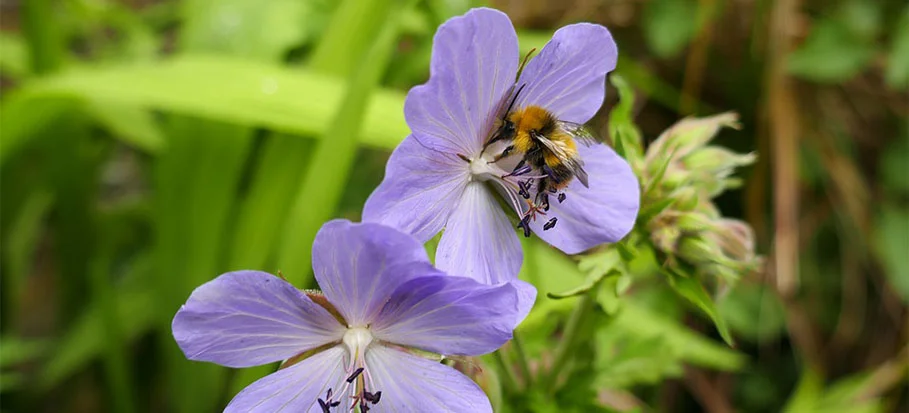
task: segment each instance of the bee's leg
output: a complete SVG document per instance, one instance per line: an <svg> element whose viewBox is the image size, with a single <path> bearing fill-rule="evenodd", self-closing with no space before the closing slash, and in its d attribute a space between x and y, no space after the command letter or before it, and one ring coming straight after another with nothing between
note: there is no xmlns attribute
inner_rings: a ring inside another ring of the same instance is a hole
<svg viewBox="0 0 909 413"><path fill-rule="evenodd" d="M544 212L548 212L550 206L549 203L548 192L547 188L548 186L548 182L546 178L540 179L537 191L536 198L536 203Z"/></svg>
<svg viewBox="0 0 909 413"><path fill-rule="evenodd" d="M492 163L498 162L501 159L511 154L511 153L514 149L514 145L510 145L504 149L500 154L496 155L492 161Z"/></svg>
<svg viewBox="0 0 909 413"><path fill-rule="evenodd" d="M495 133L484 145L482 149L482 151L483 151L491 145L496 142L503 139L503 134L499 133Z"/></svg>

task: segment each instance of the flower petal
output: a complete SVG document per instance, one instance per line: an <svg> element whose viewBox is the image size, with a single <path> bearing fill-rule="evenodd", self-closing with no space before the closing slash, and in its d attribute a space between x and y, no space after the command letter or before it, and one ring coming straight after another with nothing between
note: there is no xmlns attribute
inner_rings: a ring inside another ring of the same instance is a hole
<svg viewBox="0 0 909 413"><path fill-rule="evenodd" d="M344 220L334 220L325 224L318 232L313 244L313 267L316 280L326 297L346 320L349 326L366 326L372 321L393 291L401 284L432 269L423 246L413 237L387 226L373 223L354 223Z"/></svg>
<svg viewBox="0 0 909 413"><path fill-rule="evenodd" d="M605 94L605 75L614 69L617 61L617 47L608 30L604 27L596 24L582 23L563 27L554 33L553 37L535 58L528 63L522 72L517 85L526 84L518 97L516 107L532 105L543 107L553 113L558 119L577 123L584 123L590 120L602 104Z"/></svg>
<svg viewBox="0 0 909 413"><path fill-rule="evenodd" d="M426 276L413 279L397 288L372 326L376 338L388 342L447 355L479 355L491 352L499 348L511 338L518 310L518 298L516 289L509 283L492 286L481 284L470 278L446 275L440 272L434 276Z"/></svg>
<svg viewBox="0 0 909 413"><path fill-rule="evenodd" d="M198 287L177 313L172 324L173 336L189 360L212 362L230 367L249 367L282 360L308 350L339 339L343 336L344 328L331 314L289 283L268 273L253 271L239 271L224 274Z"/></svg>
<svg viewBox="0 0 909 413"><path fill-rule="evenodd" d="M236 395L225 409L224 413L243 412L279 413L284 412L306 412L321 413L322 411L318 402L319 397L324 400L329 387L335 390L342 388L342 384L347 375L344 371L346 351L342 346L336 346L311 356L294 365L276 372L258 380ZM345 395L343 403L348 403Z"/></svg>
<svg viewBox="0 0 909 413"><path fill-rule="evenodd" d="M466 276L488 285L494 285L515 280L520 269L523 255L516 231L490 190L483 183L475 181L467 185L455 210L450 215L436 252L436 266L441 270L451 275Z"/></svg>
<svg viewBox="0 0 909 413"><path fill-rule="evenodd" d="M363 212L363 221L380 223L414 235L420 242L426 242L441 230L469 178L468 164L454 155L431 150L423 146L411 134L393 152L387 164L384 180L366 201Z"/></svg>
<svg viewBox="0 0 909 413"><path fill-rule="evenodd" d="M491 130L496 110L510 87L514 84L518 61L518 46L516 34L509 18L500 11L478 7L461 16L450 19L439 28L434 37L430 79L426 84L412 88L405 101L405 119L416 137L427 147L450 153L471 156L481 148Z"/></svg>
<svg viewBox="0 0 909 413"><path fill-rule="evenodd" d="M373 346L366 353L367 368L371 378L373 391L382 391L380 403L373 405L371 410L378 412L492 412L491 404L482 389L467 377L451 367L398 350L380 346Z"/></svg>
<svg viewBox="0 0 909 413"><path fill-rule="evenodd" d="M557 217L558 221L554 227L548 230L542 228L548 219L538 219L532 222L531 227L540 238L568 254L576 254L600 244L619 241L632 229L639 209L640 195L639 184L628 163L604 143L591 146L579 145L578 149L588 175L589 188L585 188L577 179L573 180L564 191L566 198L561 204L550 196L551 207L548 213L548 217Z"/></svg>

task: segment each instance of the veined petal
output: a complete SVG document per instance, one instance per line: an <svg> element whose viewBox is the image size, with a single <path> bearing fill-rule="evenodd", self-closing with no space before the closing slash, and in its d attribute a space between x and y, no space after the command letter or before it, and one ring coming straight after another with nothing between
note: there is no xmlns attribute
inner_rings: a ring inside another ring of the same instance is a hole
<svg viewBox="0 0 909 413"><path fill-rule="evenodd" d="M334 220L325 224L316 235L312 248L314 274L319 285L326 297L346 320L349 326L358 327L369 324L396 288L410 279L432 270L424 248L415 238L390 227L373 223L354 223L344 220Z"/></svg>
<svg viewBox="0 0 909 413"><path fill-rule="evenodd" d="M491 405L486 395L479 386L458 371L443 364L415 356L402 351L381 346L372 346L366 354L367 369L373 382L372 387L383 392L379 404L371 405L371 410L378 412L470 412L474 413L492 412Z"/></svg>
<svg viewBox="0 0 909 413"><path fill-rule="evenodd" d="M436 252L436 267L451 275L466 276L488 285L494 285L515 280L520 269L523 255L516 231L490 190L483 183L475 181L467 185L456 208L449 217Z"/></svg>
<svg viewBox="0 0 909 413"><path fill-rule="evenodd" d="M325 401L328 388L339 389L347 375L345 371L347 352L343 347L337 346L311 356L287 368L278 371L254 382L234 397L224 411L226 413L242 412L281 413L300 412L321 413L322 410L317 400L321 398ZM343 397L342 403L349 403L346 395L338 395Z"/></svg>
<svg viewBox="0 0 909 413"><path fill-rule="evenodd" d="M198 287L177 313L172 324L173 336L189 360L212 362L230 367L249 367L282 360L316 347L341 339L345 328L326 310L312 301L306 295L285 281L270 274L254 271L239 271L224 274Z"/></svg>
<svg viewBox="0 0 909 413"><path fill-rule="evenodd" d="M606 144L598 144L590 146L579 145L578 149L589 177L589 188L585 188L577 179L573 180L564 191L566 197L563 203L556 202L551 196L549 216L558 217L557 225L549 230L542 230L546 219L537 220L531 224L533 231L542 239L566 253L576 254L600 244L619 241L632 229L639 209L640 195L639 184L628 163Z"/></svg>
<svg viewBox="0 0 909 413"><path fill-rule="evenodd" d="M422 242L426 242L441 230L468 181L469 172L467 163L453 155L425 148L411 134L393 152L387 164L385 176L382 182L367 200L363 210L363 221L380 223L411 234Z"/></svg>
<svg viewBox="0 0 909 413"><path fill-rule="evenodd" d="M493 9L479 8L447 21L436 32L433 42L430 79L426 84L412 88L405 101L405 119L418 140L428 147L449 153L470 156L479 151L489 134L493 123L496 109L515 80L519 55L517 37L510 20L504 13Z"/></svg>
<svg viewBox="0 0 909 413"><path fill-rule="evenodd" d="M518 311L518 298L516 289L509 283L493 286L482 284L470 278L446 275L440 272L436 275L415 278L397 288L371 327L376 337L384 341L447 355L480 355L495 351L511 338Z"/></svg>
<svg viewBox="0 0 909 413"><path fill-rule="evenodd" d="M596 24L582 23L563 27L554 33L552 38L535 58L528 63L521 74L518 85L526 84L518 97L516 107L532 105L543 107L554 114L558 119L577 123L584 123L590 120L602 104L605 94L605 75L614 69L617 61L617 47L608 30L604 27Z"/></svg>

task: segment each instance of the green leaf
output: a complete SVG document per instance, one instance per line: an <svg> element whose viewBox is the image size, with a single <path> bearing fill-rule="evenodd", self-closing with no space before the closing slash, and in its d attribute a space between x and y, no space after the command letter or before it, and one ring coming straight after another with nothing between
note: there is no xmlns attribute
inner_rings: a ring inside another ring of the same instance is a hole
<svg viewBox="0 0 909 413"><path fill-rule="evenodd" d="M15 219L10 226L2 245L3 258L7 266L4 271L4 288L8 289L6 297L8 301L5 305L9 306L11 312L15 313L23 296L26 279L31 272L36 260L36 253L42 233L43 224L53 204L53 194L45 188L36 188L25 197L25 201Z"/></svg>
<svg viewBox="0 0 909 413"><path fill-rule="evenodd" d="M38 391L46 391L57 386L77 372L83 369L96 358L100 356L104 348L105 332L99 305L92 305L83 312L59 340L55 340L53 350L48 353L51 357L43 366L36 384ZM134 341L153 327L159 304L148 287L136 284L131 286L119 286L116 296L117 316L124 339L128 342ZM136 272L148 271L148 266L136 265Z"/></svg>
<svg viewBox="0 0 909 413"><path fill-rule="evenodd" d="M0 34L0 72L12 79L16 80L24 78L30 74L28 50L22 37L15 33L3 30Z"/></svg>
<svg viewBox="0 0 909 413"><path fill-rule="evenodd" d="M895 28L892 32L892 42L890 51L888 57L888 64L886 70L886 81L889 86L895 89L906 88L909 84L909 5L902 11L902 15L898 21Z"/></svg>
<svg viewBox="0 0 909 413"><path fill-rule="evenodd" d="M624 302L622 308L613 319L608 328L614 328L622 333L643 339L658 337L669 346L679 360L696 365L726 371L733 371L742 368L745 364L746 360L745 356L720 344L703 337L681 324L661 313L644 306L632 297Z"/></svg>
<svg viewBox="0 0 909 413"><path fill-rule="evenodd" d="M818 372L809 367L805 369L793 395L792 395L782 411L785 413L801 413L813 411L815 406L820 398L823 390L823 380Z"/></svg>
<svg viewBox="0 0 909 413"><path fill-rule="evenodd" d="M670 281L669 283L673 290L701 310L715 325L720 335L729 346L734 346L734 341L722 316L717 310L716 305L713 300L699 281L694 278L677 274L670 270L665 272Z"/></svg>
<svg viewBox="0 0 909 413"><path fill-rule="evenodd" d="M111 105L113 104L88 101L83 106L88 115L100 123L105 128L116 137L133 146L149 153L156 154L164 148L165 139L154 117L151 112L135 107Z"/></svg>
<svg viewBox="0 0 909 413"><path fill-rule="evenodd" d="M6 369L16 365L33 361L44 355L50 347L48 341L39 339L27 339L19 337L9 336L0 337L0 368Z"/></svg>
<svg viewBox="0 0 909 413"><path fill-rule="evenodd" d="M267 61L280 59L287 50L303 42L306 35L306 25L302 24L313 3L294 0L272 0L265 2L254 0L189 0L181 2L186 22L181 28L182 48L212 52L225 52L238 56L245 56Z"/></svg>
<svg viewBox="0 0 909 413"><path fill-rule="evenodd" d="M643 30L646 41L650 47L659 57L666 58L675 57L693 38L697 30L698 4L693 0L651 0L646 3L643 18Z"/></svg>
<svg viewBox="0 0 909 413"><path fill-rule="evenodd" d="M880 255L881 260L885 270L885 274L890 283L902 298L904 302L909 303L909 262L906 258L906 254L909 249L909 210L887 203L877 218L876 239L875 246Z"/></svg>
<svg viewBox="0 0 909 413"><path fill-rule="evenodd" d="M64 111L66 103L59 98L96 101L100 103L157 109L173 113L187 114L241 125L266 127L274 130L307 135L322 135L328 131L329 120L339 107L345 84L334 77L262 63L226 57L188 55L161 62L111 66L71 71L25 84L16 95L7 98L0 107L0 122L4 130L0 138L0 159L6 159L33 136L30 132ZM361 140L363 144L388 150L393 148L410 133L403 117L403 94L397 91L381 90L373 94L364 118Z"/></svg>
<svg viewBox="0 0 909 413"><path fill-rule="evenodd" d="M745 283L738 283L717 302L717 310L728 323L729 327L739 335L760 343L774 340L784 333L786 328L784 310L776 295L765 286Z"/></svg>
<svg viewBox="0 0 909 413"><path fill-rule="evenodd" d="M609 116L609 132L617 151L621 150L620 154L628 160L633 165L643 159L644 150L642 134L634 122L633 115L633 110L635 94L630 84L620 75L615 74L610 77L610 81L618 91L619 101L613 108Z"/></svg>
<svg viewBox="0 0 909 413"><path fill-rule="evenodd" d="M817 82L832 83L844 82L862 71L870 62L874 55L874 43L870 43L854 32L845 24L838 19L830 18L824 18L816 23L803 45L789 56L788 67L789 72L799 77Z"/></svg>

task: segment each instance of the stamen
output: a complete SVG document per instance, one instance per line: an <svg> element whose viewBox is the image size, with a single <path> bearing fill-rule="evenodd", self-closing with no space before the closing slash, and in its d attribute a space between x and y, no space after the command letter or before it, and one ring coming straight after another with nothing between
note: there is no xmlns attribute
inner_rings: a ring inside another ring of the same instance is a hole
<svg viewBox="0 0 909 413"><path fill-rule="evenodd" d="M324 401L320 398L319 397L318 402L323 413L330 413L329 407L330 408L329 404Z"/></svg>
<svg viewBox="0 0 909 413"><path fill-rule="evenodd" d="M556 226L557 221L557 217L552 217L545 225L544 223L543 230L545 231L551 229Z"/></svg>
<svg viewBox="0 0 909 413"><path fill-rule="evenodd" d="M364 398L368 401L374 404L378 403L381 397L382 391L379 391L375 393L374 394L367 391L364 391Z"/></svg>
<svg viewBox="0 0 909 413"><path fill-rule="evenodd" d="M563 193L559 193L558 198L558 202L561 203L566 199L566 195L563 191Z"/></svg>
<svg viewBox="0 0 909 413"><path fill-rule="evenodd" d="M530 219L530 215L528 214L523 217L519 223L517 227L517 228L522 229L523 229L524 235L525 237L529 238L531 233L529 223Z"/></svg>
<svg viewBox="0 0 909 413"><path fill-rule="evenodd" d="M464 155L459 153L456 155L462 160L468 163L469 163L472 161Z"/></svg>
<svg viewBox="0 0 909 413"><path fill-rule="evenodd" d="M520 188L519 193L519 195L523 197L524 199L528 199L530 198L530 194L527 189L528 188L525 188L523 184L519 183Z"/></svg>
<svg viewBox="0 0 909 413"><path fill-rule="evenodd" d="M362 373L364 369L363 367L358 367L346 380L347 383L351 383Z"/></svg>

